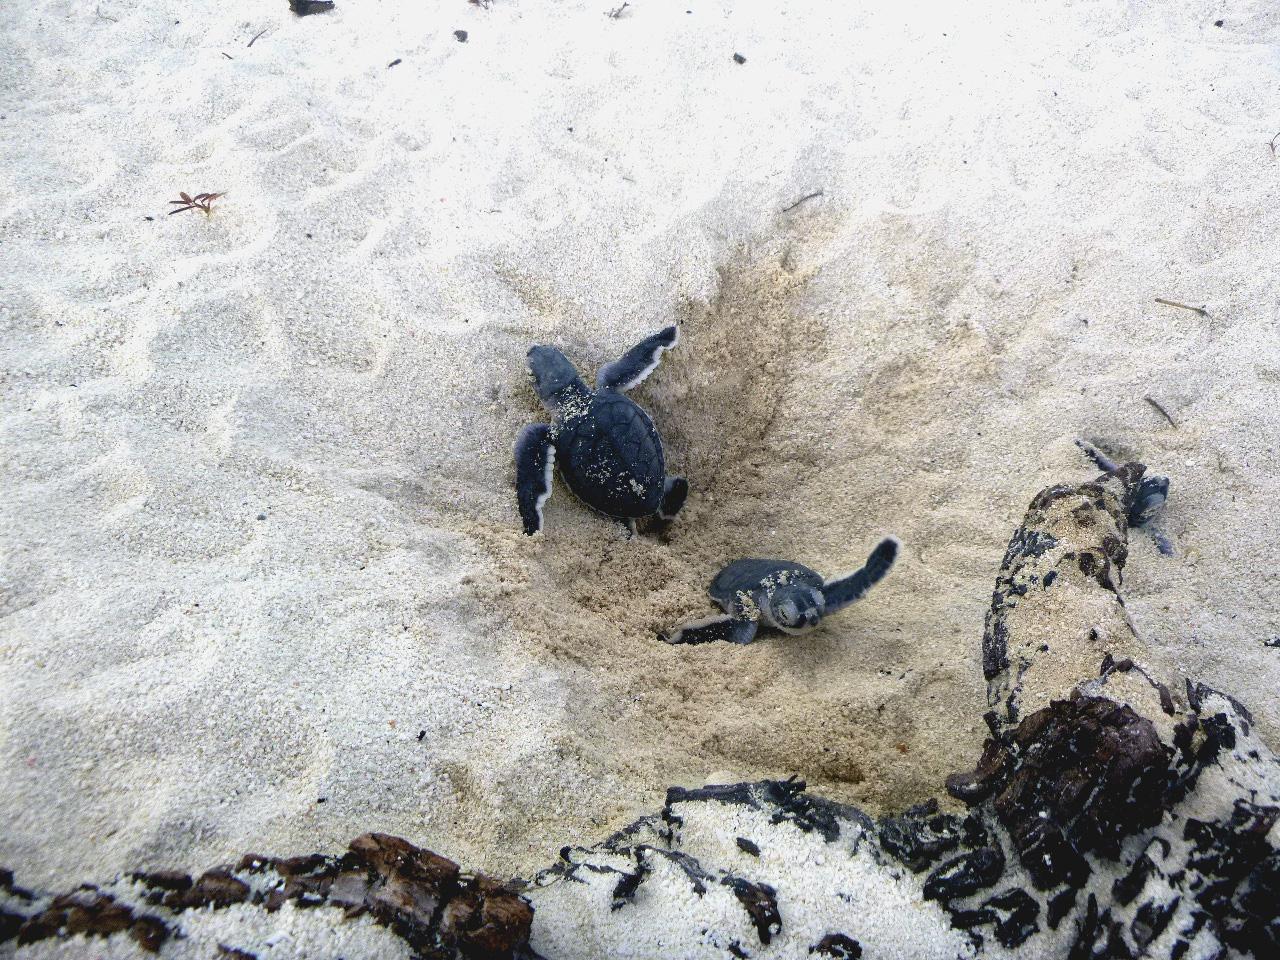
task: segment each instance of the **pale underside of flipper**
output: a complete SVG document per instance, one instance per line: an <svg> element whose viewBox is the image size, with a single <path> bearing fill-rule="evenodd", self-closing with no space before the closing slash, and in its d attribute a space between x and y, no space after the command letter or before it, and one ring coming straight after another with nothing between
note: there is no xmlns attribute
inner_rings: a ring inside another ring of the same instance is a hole
<svg viewBox="0 0 1280 960"><path fill-rule="evenodd" d="M739 644L750 644L755 638L758 624L755 620L722 614L680 624L661 639L668 643L692 645L714 642L727 642Z"/></svg>
<svg viewBox="0 0 1280 960"><path fill-rule="evenodd" d="M886 537L874 548L864 566L853 574L826 582L823 588L825 607L824 616L828 616L858 600L886 575L895 562L900 542L894 537Z"/></svg>
<svg viewBox="0 0 1280 960"><path fill-rule="evenodd" d="M680 476L668 476L665 481L664 495L658 513L659 520L668 521L674 519L683 507L689 491L689 485L687 480Z"/></svg>
<svg viewBox="0 0 1280 960"><path fill-rule="evenodd" d="M532 535L542 529L544 505L551 493L555 459L555 448L552 443L550 426L540 424L525 427L518 437L515 450L517 499L525 534Z"/></svg>
<svg viewBox="0 0 1280 960"><path fill-rule="evenodd" d="M672 325L648 337L626 352L622 357L603 366L599 371L596 384L598 389L624 392L638 385L657 367L663 353L678 344L678 328Z"/></svg>

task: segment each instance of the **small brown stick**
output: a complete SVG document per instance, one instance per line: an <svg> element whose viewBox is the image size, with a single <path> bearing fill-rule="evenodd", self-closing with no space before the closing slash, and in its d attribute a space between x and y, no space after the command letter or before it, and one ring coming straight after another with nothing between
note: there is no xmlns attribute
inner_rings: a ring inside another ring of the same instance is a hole
<svg viewBox="0 0 1280 960"><path fill-rule="evenodd" d="M1276 155L1277 147L1276 143L1278 138L1280 140L1280 132L1272 137L1268 144L1272 153L1273 157Z"/></svg>
<svg viewBox="0 0 1280 960"><path fill-rule="evenodd" d="M1176 429L1179 426L1175 420L1164 407L1154 398L1150 395L1145 395L1143 399L1153 407Z"/></svg>
<svg viewBox="0 0 1280 960"><path fill-rule="evenodd" d="M782 209L783 213L789 212L807 201L824 195L824 191L820 189L801 198L790 205Z"/></svg>
<svg viewBox="0 0 1280 960"><path fill-rule="evenodd" d="M268 28L264 28L264 29L260 31L248 42L247 47L252 47L253 43L262 36L266 33Z"/></svg>
<svg viewBox="0 0 1280 960"><path fill-rule="evenodd" d="M1154 302L1173 307L1191 311L1205 317L1209 316L1206 309L1202 307L1197 307L1163 298L1157 297Z"/></svg>
<svg viewBox="0 0 1280 960"><path fill-rule="evenodd" d="M230 55L222 51L222 55L226 58L230 60L235 59Z"/></svg>
<svg viewBox="0 0 1280 960"><path fill-rule="evenodd" d="M624 2L621 6L610 11L607 16L612 19L620 19L624 11L630 6L629 2Z"/></svg>

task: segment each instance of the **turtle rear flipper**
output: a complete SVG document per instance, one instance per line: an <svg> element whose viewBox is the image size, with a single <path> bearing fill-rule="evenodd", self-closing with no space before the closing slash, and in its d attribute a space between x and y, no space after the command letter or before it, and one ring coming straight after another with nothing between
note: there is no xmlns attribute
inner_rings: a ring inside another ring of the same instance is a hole
<svg viewBox="0 0 1280 960"><path fill-rule="evenodd" d="M674 324L648 337L626 352L622 357L603 366L599 371L596 383L597 389L624 392L638 385L658 366L662 353L678 344L678 330Z"/></svg>
<svg viewBox="0 0 1280 960"><path fill-rule="evenodd" d="M551 440L551 429L546 425L527 425L519 435L515 448L517 500L525 534L532 535L540 530L543 524L543 507L551 492L552 480L555 458L555 449Z"/></svg>
<svg viewBox="0 0 1280 960"><path fill-rule="evenodd" d="M824 615L829 615L858 600L887 574L895 562L900 542L894 537L887 537L881 541L871 553L864 567L849 576L829 581L823 587L825 606Z"/></svg>
<svg viewBox="0 0 1280 960"><path fill-rule="evenodd" d="M674 519L683 507L689 491L688 481L684 477L676 476L668 476L665 481L663 499L658 511L659 520L668 521Z"/></svg>
<svg viewBox="0 0 1280 960"><path fill-rule="evenodd" d="M745 645L754 641L757 630L757 621L750 619L733 617L726 614L713 616L679 625L661 639L670 644L700 644L721 641Z"/></svg>

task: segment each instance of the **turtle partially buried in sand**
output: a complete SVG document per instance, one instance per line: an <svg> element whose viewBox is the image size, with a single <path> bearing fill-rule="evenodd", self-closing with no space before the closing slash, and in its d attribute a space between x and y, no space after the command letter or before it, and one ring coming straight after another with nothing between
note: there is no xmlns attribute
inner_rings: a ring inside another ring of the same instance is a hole
<svg viewBox="0 0 1280 960"><path fill-rule="evenodd" d="M1153 521L1167 500L1171 481L1167 476L1152 473L1144 476L1134 496L1134 501L1129 511L1128 520L1130 528L1143 528L1149 533L1161 553L1167 556L1173 556L1176 550L1166 535L1155 526ZM1078 438L1075 444L1104 472L1113 473L1121 469L1120 465L1111 459L1094 445Z"/></svg>
<svg viewBox="0 0 1280 960"><path fill-rule="evenodd" d="M881 541L870 555L864 567L849 576L828 580L809 568L791 561L747 558L734 561L720 571L710 584L709 595L726 613L680 624L662 639L674 644L697 644L718 641L746 644L753 642L761 624L791 634L801 633L816 626L824 616L834 613L859 599L885 576L895 561L900 542L892 536Z"/></svg>
<svg viewBox="0 0 1280 960"><path fill-rule="evenodd" d="M594 391L584 382L568 358L554 346L534 345L528 352L528 363L539 398L558 415L554 426L541 424L526 426L518 437L515 450L517 499L525 533L531 536L542 528L544 503L550 495L554 468L558 464L566 484L588 507L632 525L636 519L654 516L668 521L683 507L689 485L683 477L667 475L661 440L648 414L624 393L639 384L657 367L662 353L678 344L678 329L672 325L650 336L599 370Z"/></svg>

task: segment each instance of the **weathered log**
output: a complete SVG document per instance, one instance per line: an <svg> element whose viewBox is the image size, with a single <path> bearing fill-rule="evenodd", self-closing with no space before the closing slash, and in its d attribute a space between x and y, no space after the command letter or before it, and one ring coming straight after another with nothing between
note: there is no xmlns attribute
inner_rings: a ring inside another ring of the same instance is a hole
<svg viewBox="0 0 1280 960"><path fill-rule="evenodd" d="M558 863L524 883L463 876L455 863L393 837L365 834L342 857L244 858L238 865L201 874L147 873L53 897L25 891L0 870L0 944L77 936L132 937L142 949L163 952L182 937L189 946L209 933L188 919L204 910L309 908L325 930L365 917L389 931L414 955L425 957L695 957L1036 956L1050 959L1280 957L1280 762L1254 734L1248 711L1234 699L1197 683L1172 683L1174 675L1136 634L1124 608L1121 579L1143 466L1129 463L1086 483L1051 487L1034 498L1003 559L983 637L983 669L988 683L990 735L974 770L949 777L946 788L968 811L946 813L934 800L877 822L855 808L812 796L795 780L670 789L664 807L591 847L565 846ZM224 956L252 956L260 944L245 932L245 942L211 944ZM310 944L308 956L341 954L337 933L329 954Z"/></svg>

